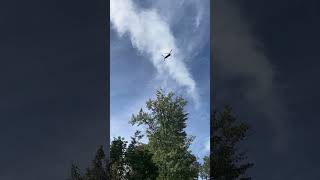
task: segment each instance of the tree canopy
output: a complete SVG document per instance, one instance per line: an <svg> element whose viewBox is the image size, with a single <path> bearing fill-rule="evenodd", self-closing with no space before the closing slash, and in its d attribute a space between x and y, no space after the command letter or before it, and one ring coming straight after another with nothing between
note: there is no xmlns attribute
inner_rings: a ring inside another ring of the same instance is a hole
<svg viewBox="0 0 320 180"><path fill-rule="evenodd" d="M161 90L156 91L156 100L149 99L146 103L146 105L148 112L141 110L137 115L133 115L131 122L133 124L142 125L146 125L146 133L149 141L147 146L153 154L153 160L159 169L159 174L158 179L164 180L171 179L183 180L192 179L198 179L198 169L199 165L196 158L189 149L189 147L192 142L194 137L188 136L185 130L188 113L184 110L187 103L181 96L174 96L174 93L170 92L167 94Z"/></svg>
<svg viewBox="0 0 320 180"><path fill-rule="evenodd" d="M247 170L254 164L246 162L247 157L245 151L241 151L239 144L248 136L249 127L246 123L238 121L232 113L232 109L227 106L220 112L214 112L211 117L211 150L210 155L204 157L201 165L197 160L197 158L189 149L195 137L187 134L185 130L187 126L188 114L185 110L187 102L183 97L177 96L172 92L166 93L161 89L157 90L155 99L149 99L146 103L146 108L140 110L137 114L133 114L130 122L131 124L145 127L145 132L136 131L129 142L122 137L114 137L110 145L110 158L107 160L104 153L103 146L99 146L95 156L90 165L82 175L80 170L76 165L72 164L69 180L170 180L187 180L198 179L199 176L203 179L225 180L244 179L251 179L246 174ZM148 139L147 143L142 143L141 140L144 136Z"/></svg>

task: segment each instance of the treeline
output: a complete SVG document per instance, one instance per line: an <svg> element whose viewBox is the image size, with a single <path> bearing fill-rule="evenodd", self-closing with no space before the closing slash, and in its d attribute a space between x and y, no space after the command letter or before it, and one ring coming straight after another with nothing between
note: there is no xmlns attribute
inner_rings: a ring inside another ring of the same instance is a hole
<svg viewBox="0 0 320 180"><path fill-rule="evenodd" d="M188 113L184 112L187 101L180 96L175 96L173 92L165 93L162 89L156 91L156 100L149 99L146 103L147 112L141 109L138 114L132 116L129 122L133 125L143 125L145 128L145 135L148 140L147 144L140 142L144 135L139 130L134 134L129 143L122 137L114 138L110 145L110 156L107 161L102 145L98 148L96 155L90 166L82 174L76 165L72 165L71 170L70 180L173 180L191 180L200 178L205 179L230 180L239 178L244 179L251 179L244 174L248 168L252 167L252 163L242 163L246 158L245 153L239 151L237 147L238 142L242 141L247 135L249 128L245 123L238 123L231 113L231 108L227 107L221 112L212 114L211 126L216 133L211 134L211 142L213 146L210 156L205 156L201 165L196 157L189 149L195 137L188 135L185 130L188 117ZM212 173L210 175L210 165Z"/></svg>

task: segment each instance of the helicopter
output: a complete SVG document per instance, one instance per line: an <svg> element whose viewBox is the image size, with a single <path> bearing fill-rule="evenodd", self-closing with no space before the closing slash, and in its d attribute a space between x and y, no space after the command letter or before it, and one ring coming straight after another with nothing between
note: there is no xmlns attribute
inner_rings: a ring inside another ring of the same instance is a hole
<svg viewBox="0 0 320 180"><path fill-rule="evenodd" d="M164 59L164 61L169 57L171 56L172 48L171 51L168 53L164 53L167 55L163 56L165 55L162 55Z"/></svg>

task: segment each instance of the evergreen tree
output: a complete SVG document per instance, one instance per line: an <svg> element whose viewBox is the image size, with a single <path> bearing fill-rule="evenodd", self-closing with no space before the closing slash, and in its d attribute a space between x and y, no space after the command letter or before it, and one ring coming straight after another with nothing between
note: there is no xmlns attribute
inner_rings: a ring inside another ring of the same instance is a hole
<svg viewBox="0 0 320 180"><path fill-rule="evenodd" d="M245 139L248 135L249 126L245 123L241 122L238 122L231 112L231 108L227 105L222 112L218 113L215 112L212 114L211 125L213 129L211 131L211 143L212 147L210 160L211 164L211 179L218 180L223 180L246 179L252 179L245 175L246 171L254 165L252 163L244 162L247 158L246 153L240 150L238 146L241 141Z"/></svg>
<svg viewBox="0 0 320 180"><path fill-rule="evenodd" d="M193 141L193 137L188 137L185 131L187 118L188 114L183 111L187 103L181 96L174 97L174 93L171 92L167 94L162 90L157 90L156 94L157 98L154 100L149 99L146 104L146 106L149 112L145 112L141 109L138 115L133 115L131 122L133 124L142 125L146 125L146 131L149 142L148 147L153 154L153 160L159 169L159 173L158 180L179 180L198 179L198 163L195 156L188 150L190 145Z"/></svg>
<svg viewBox="0 0 320 180"><path fill-rule="evenodd" d="M83 180L83 178L81 176L79 168L74 164L72 164L71 169L71 178L67 179L70 180Z"/></svg>
<svg viewBox="0 0 320 180"><path fill-rule="evenodd" d="M99 146L98 150L97 151L94 159L92 162L91 168L87 168L87 169L84 180L107 180L108 177L107 176L105 160L105 155L103 150L103 146Z"/></svg>

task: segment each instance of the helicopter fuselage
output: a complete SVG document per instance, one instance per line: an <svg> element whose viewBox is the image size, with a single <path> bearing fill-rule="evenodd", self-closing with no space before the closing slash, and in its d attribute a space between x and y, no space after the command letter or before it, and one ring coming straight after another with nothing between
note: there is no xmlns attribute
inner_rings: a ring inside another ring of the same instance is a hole
<svg viewBox="0 0 320 180"><path fill-rule="evenodd" d="M163 56L165 55L161 55L164 57L164 60L171 56L171 54L172 50L168 53L164 53L168 55Z"/></svg>
<svg viewBox="0 0 320 180"><path fill-rule="evenodd" d="M171 54L169 54L164 57L165 59L169 57Z"/></svg>

